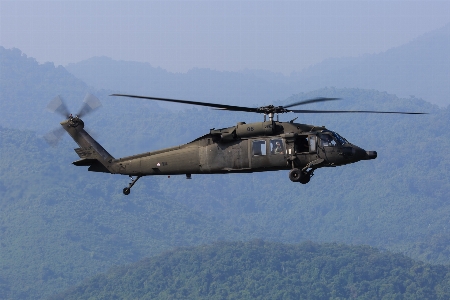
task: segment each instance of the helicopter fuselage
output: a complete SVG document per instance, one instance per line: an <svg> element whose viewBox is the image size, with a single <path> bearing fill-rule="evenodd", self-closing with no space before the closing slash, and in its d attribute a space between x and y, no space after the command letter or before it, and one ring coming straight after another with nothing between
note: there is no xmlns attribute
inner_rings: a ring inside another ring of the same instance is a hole
<svg viewBox="0 0 450 300"><path fill-rule="evenodd" d="M103 148L92 151L107 154L101 165L91 164L90 171L104 172L134 176L163 175L174 175L185 174L189 178L194 174L250 173L255 172L298 169L306 173L309 169L311 177L314 170L321 167L331 167L343 165L366 159L372 159L376 157L376 152L368 152L350 143L338 134L323 127L287 122L266 121L248 124L241 122L232 127L221 129L211 129L209 133L189 143L183 145L116 159L112 158ZM84 144L79 141L89 135L83 130L84 125L80 119L76 127L72 119L72 125L66 125L70 134L82 148L76 149L77 153L86 153L93 140ZM73 163L76 165L88 165L94 161L90 158L79 156L83 159Z"/></svg>

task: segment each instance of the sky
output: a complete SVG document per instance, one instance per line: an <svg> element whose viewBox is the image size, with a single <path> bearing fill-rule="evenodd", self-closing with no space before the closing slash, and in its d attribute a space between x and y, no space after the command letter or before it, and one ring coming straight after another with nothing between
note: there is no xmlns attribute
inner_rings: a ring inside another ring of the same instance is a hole
<svg viewBox="0 0 450 300"><path fill-rule="evenodd" d="M442 27L450 22L450 1L225 1L0 1L0 46L7 48L18 48L24 53L42 63L50 61L63 66L97 56L105 56L118 60L146 62L172 72L186 72L193 68L207 68L220 71L239 71L247 69L257 69L278 72L288 75L332 57L351 57L382 52L406 43L423 34Z"/></svg>

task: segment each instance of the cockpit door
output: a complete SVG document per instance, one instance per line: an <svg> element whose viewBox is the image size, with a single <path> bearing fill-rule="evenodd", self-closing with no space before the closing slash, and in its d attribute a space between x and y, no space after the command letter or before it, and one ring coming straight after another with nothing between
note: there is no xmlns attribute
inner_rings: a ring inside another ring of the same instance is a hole
<svg viewBox="0 0 450 300"><path fill-rule="evenodd" d="M337 162L339 158L338 151L337 151L339 147L336 142L336 141L333 136L330 132L325 132L327 133L323 133L319 134L319 146L323 154L321 154L322 158L326 159L327 161L331 163L335 163Z"/></svg>

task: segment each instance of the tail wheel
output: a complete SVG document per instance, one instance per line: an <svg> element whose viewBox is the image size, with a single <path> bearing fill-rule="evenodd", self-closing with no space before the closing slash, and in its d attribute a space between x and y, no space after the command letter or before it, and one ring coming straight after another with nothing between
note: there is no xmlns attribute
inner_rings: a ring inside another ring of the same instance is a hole
<svg viewBox="0 0 450 300"><path fill-rule="evenodd" d="M138 179L142 177L142 175L137 176L134 180L130 174L129 176L131 180L131 181L128 186L123 189L123 194L125 195L129 195L131 191L131 189L137 181Z"/></svg>

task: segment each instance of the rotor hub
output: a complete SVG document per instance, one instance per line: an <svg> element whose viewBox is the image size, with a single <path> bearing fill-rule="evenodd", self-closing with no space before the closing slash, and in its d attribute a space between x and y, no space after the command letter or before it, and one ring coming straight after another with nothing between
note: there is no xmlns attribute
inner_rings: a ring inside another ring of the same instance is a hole
<svg viewBox="0 0 450 300"><path fill-rule="evenodd" d="M285 113L290 111L286 109L282 106L279 106L270 105L266 106L260 107L256 109L256 112L261 113L268 115L273 114L271 115L278 113Z"/></svg>

